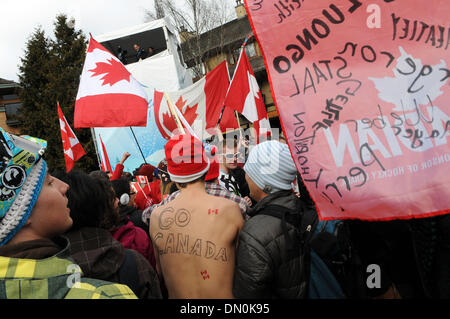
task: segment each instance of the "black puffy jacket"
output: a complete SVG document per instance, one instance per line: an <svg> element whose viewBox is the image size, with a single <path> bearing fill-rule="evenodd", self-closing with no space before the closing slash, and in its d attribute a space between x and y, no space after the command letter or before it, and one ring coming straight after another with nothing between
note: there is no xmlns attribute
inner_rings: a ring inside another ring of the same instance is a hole
<svg viewBox="0 0 450 319"><path fill-rule="evenodd" d="M294 212L298 211L297 203L298 199L295 195L288 191L281 191L266 196L253 207L249 213L251 217L244 225L239 237L239 243L236 255L236 263L233 287L234 297L243 299L258 298L262 299L275 298L291 299L296 298L305 298L307 290L305 276L305 261L301 254L300 234L297 228L290 223L286 223L286 229L289 236L292 240L292 248L288 242L280 218L263 214L268 205L278 205ZM299 211L299 216L304 212Z"/></svg>

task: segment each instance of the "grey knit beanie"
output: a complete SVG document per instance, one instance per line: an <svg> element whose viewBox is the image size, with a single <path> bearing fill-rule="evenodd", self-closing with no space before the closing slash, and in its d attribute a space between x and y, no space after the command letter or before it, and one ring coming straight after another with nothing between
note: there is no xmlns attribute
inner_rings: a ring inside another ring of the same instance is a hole
<svg viewBox="0 0 450 319"><path fill-rule="evenodd" d="M297 170L294 163L287 145L276 141L267 141L255 146L251 151L244 167L244 170L254 183L266 193L272 193L281 190L288 190L292 188L291 182L292 183L296 176Z"/></svg>

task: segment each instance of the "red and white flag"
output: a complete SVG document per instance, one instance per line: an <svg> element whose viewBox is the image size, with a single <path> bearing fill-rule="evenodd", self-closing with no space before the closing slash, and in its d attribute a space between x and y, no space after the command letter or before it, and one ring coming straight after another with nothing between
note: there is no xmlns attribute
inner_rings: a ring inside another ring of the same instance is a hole
<svg viewBox="0 0 450 319"><path fill-rule="evenodd" d="M100 156L101 154L102 171L106 172L107 171L113 173L113 171L111 167L109 159L107 154L106 149L102 140L101 136L99 134L101 145L101 149Z"/></svg>
<svg viewBox="0 0 450 319"><path fill-rule="evenodd" d="M261 92L244 49L242 47L237 67L236 68L227 94L224 103L226 108L230 108L235 110L247 118L251 122L253 123L256 130L257 137L270 132L270 125Z"/></svg>
<svg viewBox="0 0 450 319"><path fill-rule="evenodd" d="M86 154L82 146L75 135L62 112L58 101L57 105L59 120L61 132L62 141L63 145L65 162L66 166L66 172L69 172L73 167L75 162L79 159Z"/></svg>
<svg viewBox="0 0 450 319"><path fill-rule="evenodd" d="M273 98L294 161L305 185L314 202L321 220L354 219L373 221L427 218L450 213L450 90L448 40L450 1L434 0L378 1L376 14L368 14L367 1L344 0L340 1L319 0L302 1L301 9L293 9L289 15L275 13L274 6L282 1L267 0L256 11L251 1L245 1L249 20L265 60Z"/></svg>
<svg viewBox="0 0 450 319"><path fill-rule="evenodd" d="M134 191L136 194L141 193L142 193L146 200L147 198L147 196L140 185L140 183L138 182L131 182L131 187Z"/></svg>
<svg viewBox="0 0 450 319"><path fill-rule="evenodd" d="M147 185L149 184L147 176L143 175L137 175L136 178L138 182L138 183Z"/></svg>
<svg viewBox="0 0 450 319"><path fill-rule="evenodd" d="M224 104L223 103L229 84L228 69L227 71L226 61L224 61L198 81L192 85L182 90L173 92L167 92L175 106L179 109L184 118L193 129L198 137L203 138L207 137L212 134L207 132L207 129L214 128L217 124ZM154 97L154 110L156 123L162 136L167 139L170 139L172 133L177 127L163 93L155 90ZM225 108L220 124L220 128L222 132L237 128L238 126L236 119L232 110Z"/></svg>
<svg viewBox="0 0 450 319"><path fill-rule="evenodd" d="M140 186L134 185L139 183L135 182L131 182L130 185L133 191L136 193L139 191Z"/></svg>
<svg viewBox="0 0 450 319"><path fill-rule="evenodd" d="M131 74L117 58L91 37L81 77L78 93L76 99L74 117L75 128L86 127L114 127L137 126L146 126L147 120L148 99L146 94L140 83L135 80Z"/></svg>

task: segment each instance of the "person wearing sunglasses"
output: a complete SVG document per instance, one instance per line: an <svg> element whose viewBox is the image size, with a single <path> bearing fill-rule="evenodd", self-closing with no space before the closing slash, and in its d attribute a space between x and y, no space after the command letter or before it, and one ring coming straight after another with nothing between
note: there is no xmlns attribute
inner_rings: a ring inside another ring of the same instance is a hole
<svg viewBox="0 0 450 319"><path fill-rule="evenodd" d="M219 179L219 184L235 194L240 196L240 189L234 177L230 174L232 170L238 167L238 161L239 153L237 150L238 146L236 140L233 140L231 144L229 139L228 141L223 141L221 156L220 164Z"/></svg>
<svg viewBox="0 0 450 319"><path fill-rule="evenodd" d="M229 191L233 193L238 196L241 196L247 202L248 206L252 206L252 201L247 194L243 193L248 186L240 184L236 174L240 169L238 164L238 160L242 154L238 151L239 147L237 140L224 140L222 146L221 145L222 150L220 162L219 184Z"/></svg>

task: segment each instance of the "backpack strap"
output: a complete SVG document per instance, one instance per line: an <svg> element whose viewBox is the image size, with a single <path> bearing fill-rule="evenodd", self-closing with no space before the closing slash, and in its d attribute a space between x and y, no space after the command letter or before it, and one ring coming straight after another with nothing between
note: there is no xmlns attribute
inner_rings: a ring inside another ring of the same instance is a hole
<svg viewBox="0 0 450 319"><path fill-rule="evenodd" d="M294 249L293 241L288 232L286 222L288 222L294 226L295 226L299 234L299 243L301 248L300 253L300 257L302 261L302 269L301 278L306 282L306 286L309 287L310 282L311 260L309 243L311 238L312 232L315 228L317 224L317 213L305 205L298 199L295 210L289 209L283 206L272 204L268 205L258 213L261 214L272 216L280 219L282 229L286 238L287 250ZM305 295L306 297L308 294L308 290Z"/></svg>
<svg viewBox="0 0 450 319"><path fill-rule="evenodd" d="M139 291L139 279L136 258L132 251L126 248L125 250L124 260L119 270L119 279L120 283L126 285L137 295Z"/></svg>
<svg viewBox="0 0 450 319"><path fill-rule="evenodd" d="M287 246L288 250L290 250L294 248L293 242L291 237L289 236L286 223L286 215L294 213L292 211L285 207L279 205L271 204L272 205L268 205L262 210L261 210L260 214L267 215L274 217L275 217L281 220L281 227L283 232L286 239ZM288 222L292 224L298 228L298 221L297 223L291 219L293 219L294 218L289 218Z"/></svg>

